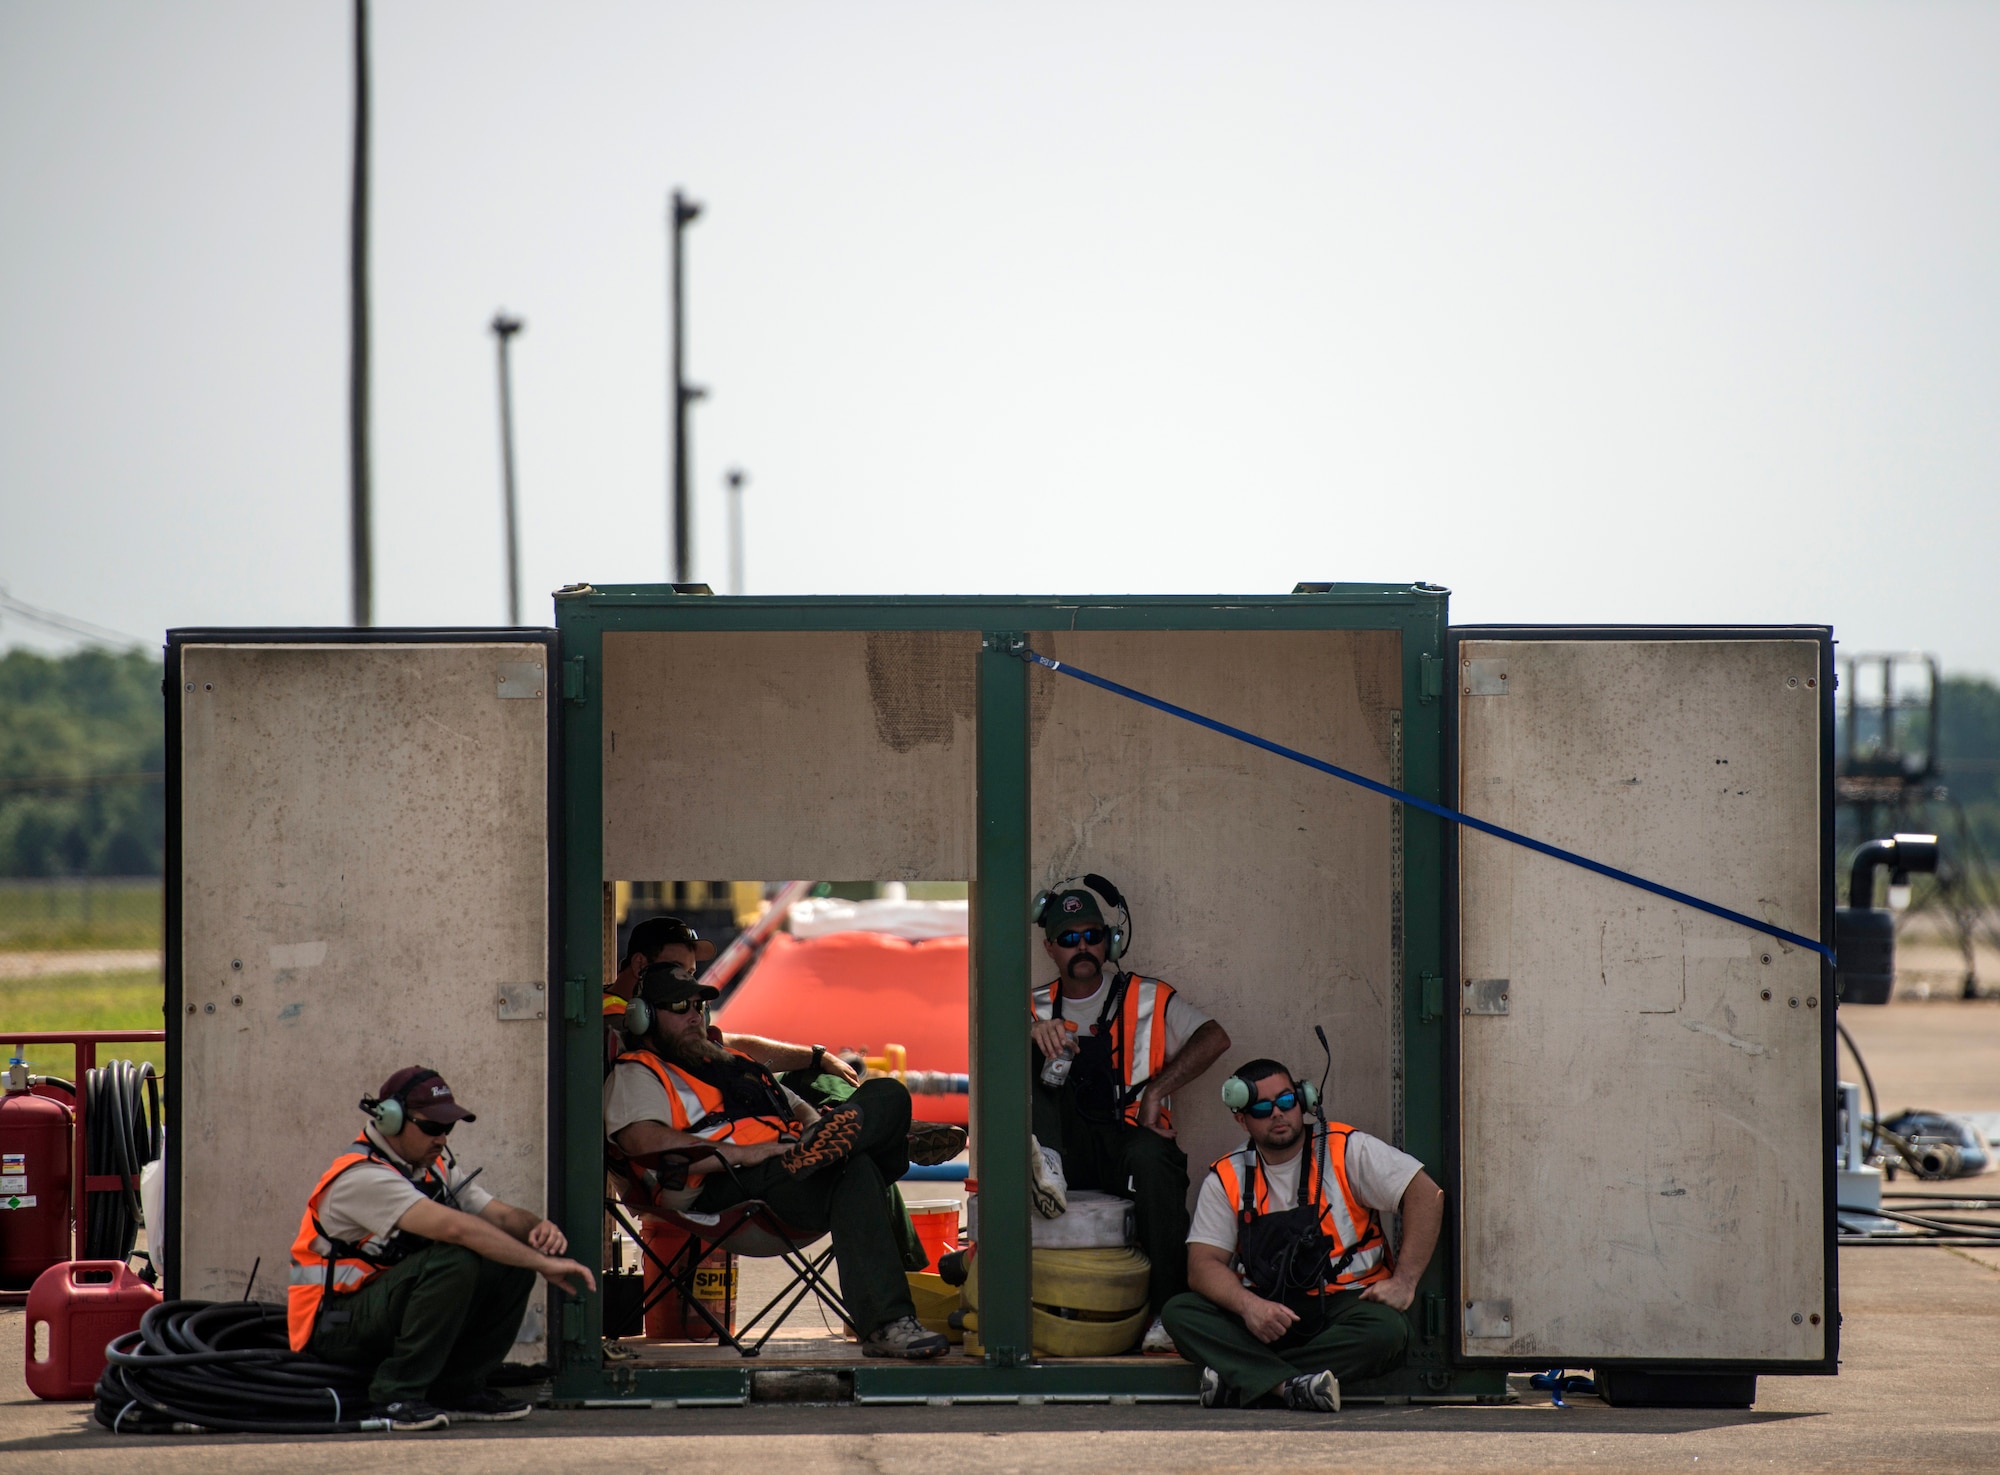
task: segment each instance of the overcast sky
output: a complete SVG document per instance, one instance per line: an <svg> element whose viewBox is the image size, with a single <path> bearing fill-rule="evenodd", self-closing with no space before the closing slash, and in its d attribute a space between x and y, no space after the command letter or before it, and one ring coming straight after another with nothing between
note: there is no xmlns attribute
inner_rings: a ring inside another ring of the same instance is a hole
<svg viewBox="0 0 2000 1475"><path fill-rule="evenodd" d="M519 313L515 386L528 620L547 621L552 588L667 576L665 196L680 183L708 207L689 235L691 373L713 393L695 412L697 576L726 588L725 469L746 468L749 592L1281 592L1302 578L1445 583L1459 621L1831 621L1848 646L1934 649L1951 669L2000 674L2000 422L2000 7L1983 4L763 5L377 3L374 11L376 549L379 623L491 623L505 618L492 314ZM347 619L345 234L351 121L349 5L0 3L0 583L15 596L154 641L171 624L337 624ZM0 615L0 642L41 638Z"/></svg>

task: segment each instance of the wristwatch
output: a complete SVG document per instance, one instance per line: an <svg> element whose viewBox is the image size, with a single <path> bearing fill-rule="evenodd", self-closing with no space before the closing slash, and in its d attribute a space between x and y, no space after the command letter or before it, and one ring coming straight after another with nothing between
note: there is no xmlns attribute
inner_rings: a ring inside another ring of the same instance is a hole
<svg viewBox="0 0 2000 1475"><path fill-rule="evenodd" d="M815 1072L823 1070L828 1050L824 1045L815 1044L811 1046L811 1067Z"/></svg>

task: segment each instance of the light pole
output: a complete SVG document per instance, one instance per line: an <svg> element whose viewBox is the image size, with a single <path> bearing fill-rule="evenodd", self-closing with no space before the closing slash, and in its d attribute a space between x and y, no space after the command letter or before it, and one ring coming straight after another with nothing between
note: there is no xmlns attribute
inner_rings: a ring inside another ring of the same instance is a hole
<svg viewBox="0 0 2000 1475"><path fill-rule="evenodd" d="M503 501L507 567L508 623L516 628L520 625L518 542L509 363L510 339L524 328L524 322L497 311L489 327L496 339L503 480Z"/></svg>
<svg viewBox="0 0 2000 1475"><path fill-rule="evenodd" d="M350 211L349 310L350 342L349 415L351 607L352 623L363 628L373 623L369 402L369 298L368 265L369 144L370 128L368 17L366 0L353 0L354 120Z"/></svg>
<svg viewBox="0 0 2000 1475"><path fill-rule="evenodd" d="M730 594L741 595L744 591L744 540L742 516L742 491L747 478L746 473L739 467L730 469L724 476L729 495L730 533Z"/></svg>
<svg viewBox="0 0 2000 1475"><path fill-rule="evenodd" d="M688 405L704 396L707 390L685 382L684 364L683 233L686 226L700 217L702 205L686 198L678 188L672 194L669 214L670 234L671 359L672 363L671 410L674 429L673 482L671 491L673 580L677 583L691 582Z"/></svg>

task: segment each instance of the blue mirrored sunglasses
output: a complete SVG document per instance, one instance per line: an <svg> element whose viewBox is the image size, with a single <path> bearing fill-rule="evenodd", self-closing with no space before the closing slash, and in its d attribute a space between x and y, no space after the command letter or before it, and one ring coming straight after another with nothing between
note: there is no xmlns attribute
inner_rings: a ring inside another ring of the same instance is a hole
<svg viewBox="0 0 2000 1475"><path fill-rule="evenodd" d="M1081 929L1071 929L1058 933L1054 940L1059 947L1072 948L1082 945L1096 945L1104 941L1108 931L1100 926Z"/></svg>
<svg viewBox="0 0 2000 1475"><path fill-rule="evenodd" d="M1299 1094L1293 1090L1286 1090L1274 1098L1256 1101L1244 1108L1246 1114L1255 1119L1261 1120L1269 1118L1276 1111L1290 1112L1299 1105Z"/></svg>

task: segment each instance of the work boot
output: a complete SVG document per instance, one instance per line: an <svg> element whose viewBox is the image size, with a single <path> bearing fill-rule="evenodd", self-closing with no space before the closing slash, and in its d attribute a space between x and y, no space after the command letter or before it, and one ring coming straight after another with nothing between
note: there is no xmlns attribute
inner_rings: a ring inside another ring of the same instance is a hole
<svg viewBox="0 0 2000 1475"><path fill-rule="evenodd" d="M528 1417L534 1411L531 1403L511 1399L493 1389L481 1389L468 1395L447 1401L443 1407L449 1422L454 1423L514 1421Z"/></svg>
<svg viewBox="0 0 2000 1475"><path fill-rule="evenodd" d="M908 1134L907 1156L913 1165L931 1166L948 1162L964 1150L967 1140L966 1128L950 1124L926 1122L912 1122Z"/></svg>
<svg viewBox="0 0 2000 1475"><path fill-rule="evenodd" d="M1142 1354L1152 1356L1178 1356L1178 1349L1160 1317L1156 1316L1148 1327L1141 1345Z"/></svg>
<svg viewBox="0 0 2000 1475"><path fill-rule="evenodd" d="M1043 1146L1031 1135L1030 1146L1031 1193L1036 1212L1043 1218L1052 1219L1065 1213L1067 1205L1066 1183L1060 1154Z"/></svg>
<svg viewBox="0 0 2000 1475"><path fill-rule="evenodd" d="M378 1422L395 1432L409 1432L445 1428L449 1421L445 1411L427 1402L410 1399L369 1406L363 1416L364 1422Z"/></svg>
<svg viewBox="0 0 2000 1475"><path fill-rule="evenodd" d="M823 1113L779 1160L781 1168L793 1176L803 1176L844 1160L850 1156L858 1139L862 1125L860 1109L851 1107L833 1107Z"/></svg>
<svg viewBox="0 0 2000 1475"><path fill-rule="evenodd" d="M1338 1380L1329 1372L1296 1375L1286 1380L1280 1387L1279 1391L1285 1406L1294 1410L1325 1412L1338 1412L1340 1408L1340 1394Z"/></svg>
<svg viewBox="0 0 2000 1475"><path fill-rule="evenodd" d="M1201 1372L1200 1389L1200 1405L1205 1408L1237 1408L1241 1406L1239 1391L1226 1384L1219 1372L1210 1367L1204 1367Z"/></svg>
<svg viewBox="0 0 2000 1475"><path fill-rule="evenodd" d="M904 1316L888 1323L870 1335L862 1344L865 1356L922 1360L943 1356L949 1349L950 1344L947 1336L929 1331L912 1316Z"/></svg>

